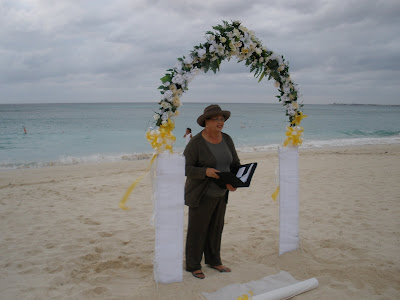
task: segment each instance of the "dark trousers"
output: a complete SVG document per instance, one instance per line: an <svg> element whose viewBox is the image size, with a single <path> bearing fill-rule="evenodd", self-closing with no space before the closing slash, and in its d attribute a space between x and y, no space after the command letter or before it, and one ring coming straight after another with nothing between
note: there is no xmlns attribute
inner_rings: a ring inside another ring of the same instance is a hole
<svg viewBox="0 0 400 300"><path fill-rule="evenodd" d="M201 269L201 262L204 252L205 263L214 266L222 264L220 254L221 240L224 223L224 219L226 208L226 196L218 197L214 197L203 196L198 207L189 207L189 211L188 226L186 244L186 270L191 272Z"/></svg>

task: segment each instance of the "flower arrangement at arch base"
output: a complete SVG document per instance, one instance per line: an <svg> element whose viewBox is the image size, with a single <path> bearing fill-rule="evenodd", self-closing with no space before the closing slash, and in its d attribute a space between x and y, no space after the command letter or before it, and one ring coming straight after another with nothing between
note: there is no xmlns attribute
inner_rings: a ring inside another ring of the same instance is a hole
<svg viewBox="0 0 400 300"><path fill-rule="evenodd" d="M266 76L269 80L273 79L279 92L277 97L284 107L290 122L286 129L286 139L283 146L299 146L302 142L303 129L300 125L301 120L306 117L301 111L302 104L298 104L298 91L289 74L289 67L283 56L279 56L262 45L253 32L242 25L240 21L223 21L222 25L213 26L214 31L206 32L207 42L194 47L189 55L178 58L178 63L172 68L167 70L165 76L161 78L162 85L158 87L162 95L159 109L154 116L156 128L148 131L146 137L157 153L161 153L168 149L171 153L176 138L172 132L174 128L174 117L179 115L178 107L182 105L180 98L184 92L188 90L188 83L201 71L207 72L211 69L215 74L219 69L221 62L234 56L238 58L238 62L244 61L259 82Z"/></svg>

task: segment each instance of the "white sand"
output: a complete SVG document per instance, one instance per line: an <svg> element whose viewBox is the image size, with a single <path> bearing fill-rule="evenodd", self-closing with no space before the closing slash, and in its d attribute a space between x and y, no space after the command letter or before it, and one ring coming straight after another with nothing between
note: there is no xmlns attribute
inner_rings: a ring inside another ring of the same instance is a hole
<svg viewBox="0 0 400 300"><path fill-rule="evenodd" d="M257 161L259 165L250 188L238 190L230 195L222 246L222 261L234 271L229 274L221 274L204 266L206 279L200 281L184 271L184 282L156 287L153 279L154 229L149 223L152 211L150 180L148 175L140 182L127 204L133 209L127 213L118 207L118 202L130 184L141 175L149 164L148 160L92 165L85 165L4 171L0 172L0 224L1 228L0 247L0 299L203 299L200 292L212 292L227 285L255 280L285 270L299 280L317 277L321 286L295 299L400 299L400 145L386 145L344 148L300 149L300 223L301 249L278 257L279 221L279 202L273 202L270 196L275 189L274 172L278 165L278 153L238 153L243 163Z"/></svg>

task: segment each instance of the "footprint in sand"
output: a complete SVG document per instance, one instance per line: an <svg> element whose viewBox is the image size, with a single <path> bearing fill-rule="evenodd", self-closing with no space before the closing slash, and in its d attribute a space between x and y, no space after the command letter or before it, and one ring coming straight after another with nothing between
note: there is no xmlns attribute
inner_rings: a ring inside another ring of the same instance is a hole
<svg viewBox="0 0 400 300"><path fill-rule="evenodd" d="M113 236L113 233L105 232L99 232L99 234L98 232L99 236L104 237L109 237Z"/></svg>
<svg viewBox="0 0 400 300"><path fill-rule="evenodd" d="M89 225L99 225L102 223L89 219L91 218L86 218L83 216L79 216L78 219L81 223Z"/></svg>

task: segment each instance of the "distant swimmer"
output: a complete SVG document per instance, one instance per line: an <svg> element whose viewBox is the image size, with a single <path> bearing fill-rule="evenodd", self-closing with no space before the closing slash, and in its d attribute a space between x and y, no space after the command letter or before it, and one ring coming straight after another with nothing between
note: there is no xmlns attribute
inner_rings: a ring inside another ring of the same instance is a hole
<svg viewBox="0 0 400 300"><path fill-rule="evenodd" d="M24 125L23 130L24 128L24 133L27 134L27 131Z"/></svg>

